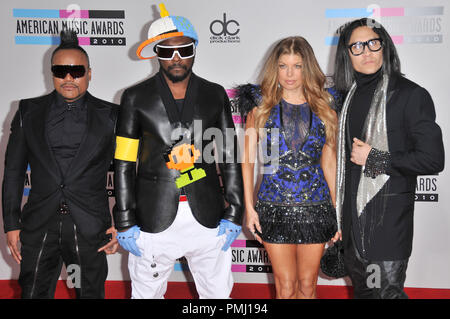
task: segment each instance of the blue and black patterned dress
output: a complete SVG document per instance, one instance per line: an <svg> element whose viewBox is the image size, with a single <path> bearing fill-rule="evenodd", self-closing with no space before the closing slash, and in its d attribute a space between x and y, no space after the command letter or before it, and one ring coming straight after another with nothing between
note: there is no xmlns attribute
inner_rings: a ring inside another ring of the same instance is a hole
<svg viewBox="0 0 450 319"><path fill-rule="evenodd" d="M323 243L329 241L337 231L336 217L329 190L320 163L322 149L325 143L325 127L323 123L310 109L308 104L294 105L282 100L280 104L273 107L265 125L266 133L267 151L274 148L279 150L278 156L268 154L263 165L265 170L257 196L257 201L255 209L258 213L262 231L262 238L265 242L274 243L293 243L298 244Z"/></svg>

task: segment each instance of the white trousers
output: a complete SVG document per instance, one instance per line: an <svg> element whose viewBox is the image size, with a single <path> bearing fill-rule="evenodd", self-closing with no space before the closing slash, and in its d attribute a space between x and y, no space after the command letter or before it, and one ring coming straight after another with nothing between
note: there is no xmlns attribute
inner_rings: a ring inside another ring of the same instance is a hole
<svg viewBox="0 0 450 319"><path fill-rule="evenodd" d="M159 233L150 233L141 231L136 243L141 252L141 258L129 253L128 267L132 283L132 299L162 299L167 289L168 279L174 268L175 263L178 258L185 257L194 280L200 298L217 299L229 298L233 285L233 279L231 269L232 260L231 248L224 252L222 247L226 239L226 235L217 236L218 228L208 228L201 225L193 216L188 201L179 202L178 214L170 227Z"/></svg>

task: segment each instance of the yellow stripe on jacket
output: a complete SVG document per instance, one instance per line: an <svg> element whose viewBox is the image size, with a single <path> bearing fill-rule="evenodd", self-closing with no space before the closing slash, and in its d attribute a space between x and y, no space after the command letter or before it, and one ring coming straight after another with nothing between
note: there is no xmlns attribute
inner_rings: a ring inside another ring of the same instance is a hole
<svg viewBox="0 0 450 319"><path fill-rule="evenodd" d="M118 160L121 160L135 162L137 161L138 150L139 144L139 139L135 139L118 136L116 138L116 149L114 158Z"/></svg>

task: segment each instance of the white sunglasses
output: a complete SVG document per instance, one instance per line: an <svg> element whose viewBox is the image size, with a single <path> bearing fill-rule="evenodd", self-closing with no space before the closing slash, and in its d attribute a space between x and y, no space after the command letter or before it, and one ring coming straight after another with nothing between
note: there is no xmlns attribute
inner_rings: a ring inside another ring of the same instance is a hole
<svg viewBox="0 0 450 319"><path fill-rule="evenodd" d="M169 46L159 45L159 44L155 46L155 51L157 54L158 59L163 60L171 60L175 57L175 53L177 53L180 58L183 59L187 59L192 57L195 56L195 46L193 42L190 42L192 43L182 45L174 46Z"/></svg>

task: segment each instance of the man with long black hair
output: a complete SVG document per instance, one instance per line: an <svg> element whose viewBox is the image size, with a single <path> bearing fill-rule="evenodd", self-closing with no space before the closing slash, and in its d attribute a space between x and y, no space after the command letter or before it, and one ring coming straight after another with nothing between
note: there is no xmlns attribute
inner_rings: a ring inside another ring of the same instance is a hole
<svg viewBox="0 0 450 319"><path fill-rule="evenodd" d="M444 169L444 152L441 129L435 122L435 108L430 94L417 84L407 79L401 74L399 57L391 38L381 24L371 19L360 19L350 23L342 30L337 47L334 79L336 87L346 97L341 110L338 137L337 212L342 232L346 268L353 282L355 298L408 298L403 290L408 262L412 250L414 199L417 175L436 174Z"/></svg>
<svg viewBox="0 0 450 319"><path fill-rule="evenodd" d="M117 251L117 242L111 220L108 197L106 191L106 177L114 152L114 132L118 109L117 105L95 98L87 92L91 74L89 59L85 50L79 46L77 36L73 30L61 31L61 44L54 50L51 60L51 68L55 90L50 94L40 97L21 100L11 126L11 131L6 152L2 199L4 227L10 252L20 267L19 283L22 289L22 298L53 298L63 262L69 273L78 298L104 298L104 282L108 271L106 255ZM32 187L26 205L21 209L25 175L28 163L31 170Z"/></svg>

